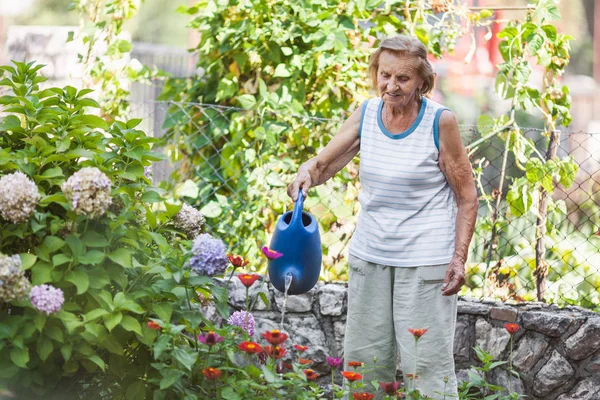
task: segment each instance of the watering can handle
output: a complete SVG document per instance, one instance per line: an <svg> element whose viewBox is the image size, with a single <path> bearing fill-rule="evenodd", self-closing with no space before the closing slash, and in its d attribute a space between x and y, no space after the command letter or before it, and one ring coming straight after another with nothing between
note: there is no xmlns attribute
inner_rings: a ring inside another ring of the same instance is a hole
<svg viewBox="0 0 600 400"><path fill-rule="evenodd" d="M294 226L298 225L302 227L303 226L302 222L302 218L303 202L304 201L303 196L302 190L299 190L298 195L293 212L289 226Z"/></svg>

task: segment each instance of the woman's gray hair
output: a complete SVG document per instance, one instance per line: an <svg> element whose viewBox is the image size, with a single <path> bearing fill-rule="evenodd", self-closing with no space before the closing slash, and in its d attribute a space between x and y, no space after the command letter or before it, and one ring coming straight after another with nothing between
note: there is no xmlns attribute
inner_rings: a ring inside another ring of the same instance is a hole
<svg viewBox="0 0 600 400"><path fill-rule="evenodd" d="M372 82L373 87L377 90L377 74L379 66L379 59L382 52L388 51L396 55L406 55L418 58L420 61L417 71L423 81L423 86L418 89L418 93L422 96L428 95L433 90L435 74L431 65L427 59L427 49L423 43L417 39L404 35L398 35L393 37L382 40L378 48L371 56L369 64L369 72Z"/></svg>

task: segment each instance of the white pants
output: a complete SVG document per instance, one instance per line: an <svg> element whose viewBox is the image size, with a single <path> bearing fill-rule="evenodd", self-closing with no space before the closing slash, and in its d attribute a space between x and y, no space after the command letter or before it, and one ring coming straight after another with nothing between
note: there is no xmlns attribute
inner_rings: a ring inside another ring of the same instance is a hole
<svg viewBox="0 0 600 400"><path fill-rule="evenodd" d="M353 370L346 365L350 361L364 362L364 382L378 381L395 382L398 350L400 354L402 371L405 384L414 385L423 393L434 399L450 399L458 397L453 352L457 310L457 295L442 297L441 288L448 265L413 267L392 267L371 263L350 255L349 261L348 308L344 347L345 370ZM418 378L413 381L407 379L406 374L414 374L415 340L408 328L428 328L427 332L418 340L416 374ZM377 392L369 384L368 391ZM376 360L375 369L373 361L375 356Z"/></svg>

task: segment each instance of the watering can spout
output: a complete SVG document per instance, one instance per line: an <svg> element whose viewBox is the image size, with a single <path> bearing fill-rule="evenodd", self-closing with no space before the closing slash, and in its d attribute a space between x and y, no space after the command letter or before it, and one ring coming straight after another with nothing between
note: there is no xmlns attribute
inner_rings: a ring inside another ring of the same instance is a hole
<svg viewBox="0 0 600 400"><path fill-rule="evenodd" d="M279 291L290 294L300 294L309 291L316 283L320 274L322 255L320 237L317 223L314 217L303 210L303 204L304 198L300 190L293 211L283 214L278 221L269 247L283 254L279 259L269 260L268 273L273 286Z"/></svg>

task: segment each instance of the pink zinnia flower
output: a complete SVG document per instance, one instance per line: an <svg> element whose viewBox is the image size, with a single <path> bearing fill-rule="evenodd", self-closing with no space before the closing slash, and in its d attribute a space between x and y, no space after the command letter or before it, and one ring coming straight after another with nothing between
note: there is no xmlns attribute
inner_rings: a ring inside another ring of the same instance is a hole
<svg viewBox="0 0 600 400"><path fill-rule="evenodd" d="M212 346L224 340L224 338L219 335L214 333L213 331L210 331L206 334L201 334L198 336L198 340L203 343L207 345Z"/></svg>
<svg viewBox="0 0 600 400"><path fill-rule="evenodd" d="M269 260L275 260L283 256L283 254L274 250L269 249L269 248L265 246L261 249L263 253Z"/></svg>
<svg viewBox="0 0 600 400"><path fill-rule="evenodd" d="M401 384L401 382L397 381L395 382L386 383L384 382L379 382L379 384L383 391L387 394L391 395L395 394L398 390Z"/></svg>
<svg viewBox="0 0 600 400"><path fill-rule="evenodd" d="M340 358L330 357L326 357L326 360L329 366L330 366L333 368L337 368L342 365L342 359Z"/></svg>

